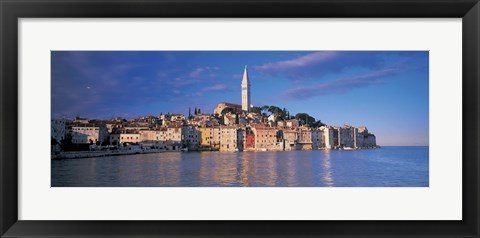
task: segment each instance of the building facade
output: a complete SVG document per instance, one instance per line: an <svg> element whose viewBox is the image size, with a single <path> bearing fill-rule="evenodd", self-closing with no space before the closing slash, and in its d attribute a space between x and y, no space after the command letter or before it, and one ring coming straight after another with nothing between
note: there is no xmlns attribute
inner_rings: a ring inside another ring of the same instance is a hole
<svg viewBox="0 0 480 238"><path fill-rule="evenodd" d="M100 144L107 141L108 139L108 129L103 125L85 124L81 126L73 126L72 129L72 143L75 144L95 144L99 143Z"/></svg>
<svg viewBox="0 0 480 238"><path fill-rule="evenodd" d="M220 128L221 132L220 145L220 151L236 151L243 150L243 143L242 130L234 126L221 126Z"/></svg>

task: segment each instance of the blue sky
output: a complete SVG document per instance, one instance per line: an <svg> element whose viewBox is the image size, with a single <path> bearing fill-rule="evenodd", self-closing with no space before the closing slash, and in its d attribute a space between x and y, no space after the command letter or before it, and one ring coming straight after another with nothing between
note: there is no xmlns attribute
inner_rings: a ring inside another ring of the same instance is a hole
<svg viewBox="0 0 480 238"><path fill-rule="evenodd" d="M64 117L71 118L76 116L105 119L117 116L128 118L147 115L158 115L163 112L188 114L188 107L198 107L204 112L212 113L218 103L224 101L241 104L241 83L244 65L248 66L252 93L251 97L253 105L274 105L287 108L293 114L305 112L329 125L367 126L377 137L377 143L381 145L429 145L429 55L427 51L53 51L51 55L52 93L52 118Z"/></svg>

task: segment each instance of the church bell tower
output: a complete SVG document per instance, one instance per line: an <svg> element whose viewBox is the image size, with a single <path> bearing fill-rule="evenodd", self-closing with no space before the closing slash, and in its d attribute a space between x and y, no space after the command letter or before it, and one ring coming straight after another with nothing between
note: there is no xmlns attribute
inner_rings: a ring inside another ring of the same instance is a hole
<svg viewBox="0 0 480 238"><path fill-rule="evenodd" d="M245 111L249 112L250 110L251 101L250 96L250 83L248 77L247 65L246 67L245 65L244 73L241 86L242 86L242 110Z"/></svg>

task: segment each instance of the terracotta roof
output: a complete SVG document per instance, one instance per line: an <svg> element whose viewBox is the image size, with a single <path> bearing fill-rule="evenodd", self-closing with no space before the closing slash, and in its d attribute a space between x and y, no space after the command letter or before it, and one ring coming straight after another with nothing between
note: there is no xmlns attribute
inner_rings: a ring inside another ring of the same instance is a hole
<svg viewBox="0 0 480 238"><path fill-rule="evenodd" d="M222 102L219 104L224 104L228 106L237 106L242 107L240 106L242 105L228 102Z"/></svg>

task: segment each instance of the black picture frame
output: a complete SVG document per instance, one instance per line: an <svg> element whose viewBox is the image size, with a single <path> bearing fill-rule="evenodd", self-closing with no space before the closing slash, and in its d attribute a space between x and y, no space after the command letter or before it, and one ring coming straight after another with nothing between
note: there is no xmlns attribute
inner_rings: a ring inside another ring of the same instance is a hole
<svg viewBox="0 0 480 238"><path fill-rule="evenodd" d="M317 237L479 237L479 171L479 106L480 6L477 0L301 0L297 1L267 0L145 0L141 1L129 0L112 1L76 0L0 0L1 25L0 30L1 45L0 72L1 105L0 116L0 237L147 237L157 236L162 237L195 236L214 237L257 237L261 236L284 237L312 236ZM18 220L18 119L18 18L86 18L161 17L209 17L222 18L237 17L248 18L252 17L321 18L325 17L346 18L358 17L381 18L403 18L407 17L430 18L462 18L463 62L462 96L463 174L462 194L463 198L463 221L457 221L32 221Z"/></svg>

